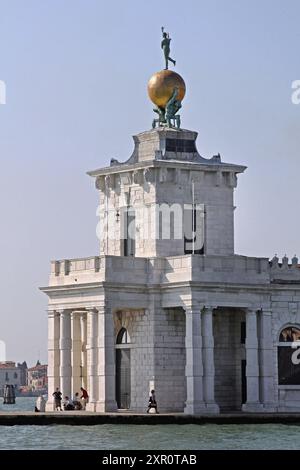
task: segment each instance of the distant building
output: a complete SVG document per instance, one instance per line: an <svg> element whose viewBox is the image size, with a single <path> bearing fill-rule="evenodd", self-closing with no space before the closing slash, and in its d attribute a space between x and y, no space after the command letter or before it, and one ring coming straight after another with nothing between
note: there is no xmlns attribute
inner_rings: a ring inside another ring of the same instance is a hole
<svg viewBox="0 0 300 470"><path fill-rule="evenodd" d="M18 390L21 384L21 373L20 368L16 367L16 366L15 362L11 361L7 361L3 362L0 362L0 393L1 397L3 395L3 391L6 384L14 385L16 389L17 390Z"/></svg>
<svg viewBox="0 0 300 470"><path fill-rule="evenodd" d="M45 391L47 388L47 365L42 365L38 360L36 366L32 367L27 370L27 386L29 390L34 391Z"/></svg>
<svg viewBox="0 0 300 470"><path fill-rule="evenodd" d="M23 361L23 363L17 363L17 366L20 370L20 385L22 386L26 386L27 384L27 371L28 367L26 361Z"/></svg>

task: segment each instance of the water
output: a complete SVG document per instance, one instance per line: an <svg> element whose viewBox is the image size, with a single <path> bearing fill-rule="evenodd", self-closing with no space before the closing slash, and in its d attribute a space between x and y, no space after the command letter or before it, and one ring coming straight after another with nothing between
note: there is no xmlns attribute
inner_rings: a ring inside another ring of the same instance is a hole
<svg viewBox="0 0 300 470"><path fill-rule="evenodd" d="M8 413L14 411L34 411L35 405L37 398L38 397L16 397L16 403L13 405L4 405L3 402L3 398L0 398L0 412L3 412Z"/></svg>
<svg viewBox="0 0 300 470"><path fill-rule="evenodd" d="M104 425L90 426L67 426L63 425L43 426L0 426L1 439L0 444L0 449L89 449L108 450L127 449L131 450L138 449L152 450L156 449L175 450L197 450L262 449L287 449L300 450L300 426L277 424L223 425L207 424L205 425ZM0 399L0 412L21 411L33 411L37 397L17 397L15 405L3 405L3 399Z"/></svg>
<svg viewBox="0 0 300 470"><path fill-rule="evenodd" d="M0 449L80 449L113 450L121 449L170 450L249 449L300 449L300 426L276 424L252 425L221 425L209 424L205 425L110 425L84 426L65 426L61 425L45 426L14 426L10 427L0 426L1 437L0 444Z"/></svg>

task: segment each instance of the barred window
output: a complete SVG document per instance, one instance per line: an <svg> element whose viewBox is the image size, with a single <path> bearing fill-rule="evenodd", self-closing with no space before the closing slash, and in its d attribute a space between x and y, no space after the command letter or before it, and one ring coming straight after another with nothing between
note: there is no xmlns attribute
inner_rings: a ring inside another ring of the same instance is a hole
<svg viewBox="0 0 300 470"><path fill-rule="evenodd" d="M195 153L197 152L194 140L182 139L171 139L167 138L166 141L166 151L175 152L175 153L179 152L186 153Z"/></svg>

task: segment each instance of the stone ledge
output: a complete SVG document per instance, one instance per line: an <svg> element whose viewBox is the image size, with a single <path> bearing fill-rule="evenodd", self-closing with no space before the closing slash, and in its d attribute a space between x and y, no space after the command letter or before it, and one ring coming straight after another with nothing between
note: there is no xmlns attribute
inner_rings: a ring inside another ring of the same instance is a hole
<svg viewBox="0 0 300 470"><path fill-rule="evenodd" d="M268 424L272 423L283 424L300 424L300 413L240 413L209 415L188 415L181 413L150 415L146 414L114 413L74 412L38 413L29 412L20 413L16 412L6 413L0 412L0 426L29 425L79 425L124 424L148 425L175 424L181 425L188 424Z"/></svg>

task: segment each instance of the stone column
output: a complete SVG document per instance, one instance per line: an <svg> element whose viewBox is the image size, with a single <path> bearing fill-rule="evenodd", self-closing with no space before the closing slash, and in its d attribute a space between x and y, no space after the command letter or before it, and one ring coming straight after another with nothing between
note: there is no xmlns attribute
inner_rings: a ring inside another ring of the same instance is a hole
<svg viewBox="0 0 300 470"><path fill-rule="evenodd" d="M219 413L219 407L215 401L215 377L214 354L214 347L213 324L213 307L204 307L202 314L202 337L203 347L202 351L203 357L204 387L204 399L207 411L213 413Z"/></svg>
<svg viewBox="0 0 300 470"><path fill-rule="evenodd" d="M117 409L115 394L115 343L113 319L113 314L111 310L108 306L102 306L98 308L98 397L96 405L96 411L101 412L116 411Z"/></svg>
<svg viewBox="0 0 300 470"><path fill-rule="evenodd" d="M263 309L259 314L259 327L260 325L259 346L260 386L261 401L265 411L275 411L274 382L274 362L273 358L274 350L272 332L272 311Z"/></svg>
<svg viewBox="0 0 300 470"><path fill-rule="evenodd" d="M206 411L205 405L203 399L203 374L202 351L201 320L201 312L199 307L194 306L185 309L186 319L186 336L185 340L186 352L186 374L187 396L186 404L184 412L188 414L196 414L205 413Z"/></svg>
<svg viewBox="0 0 300 470"><path fill-rule="evenodd" d="M81 386L85 389L87 389L87 317L86 313L81 313L80 317L81 333Z"/></svg>
<svg viewBox="0 0 300 470"><path fill-rule="evenodd" d="M76 392L80 393L81 381L81 371L80 367L81 353L81 341L80 322L80 318L81 312L72 311L71 314L71 326L72 348L71 352L72 366L72 398Z"/></svg>
<svg viewBox="0 0 300 470"><path fill-rule="evenodd" d="M96 407L98 386L97 368L98 362L98 313L96 309L94 309L87 312L87 328L88 332L87 353L87 378L88 384L89 402L86 407L86 411L95 411Z"/></svg>
<svg viewBox="0 0 300 470"><path fill-rule="evenodd" d="M262 407L259 400L259 376L258 353L258 342L257 319L257 311L253 309L248 309L246 312L246 341L245 345L246 351L246 369L247 391L247 402L241 406L243 411L252 412L261 411Z"/></svg>
<svg viewBox="0 0 300 470"><path fill-rule="evenodd" d="M69 310L63 310L60 315L60 386L63 397L67 396L71 397L71 376L72 374L71 359L71 313Z"/></svg>
<svg viewBox="0 0 300 470"><path fill-rule="evenodd" d="M60 346L59 342L60 328L60 317L59 312L55 311L49 311L48 316L48 400L46 406L47 411L54 411L54 399L52 395L56 388L60 386L60 352L59 348Z"/></svg>

